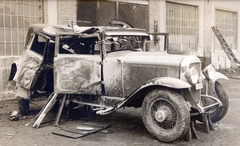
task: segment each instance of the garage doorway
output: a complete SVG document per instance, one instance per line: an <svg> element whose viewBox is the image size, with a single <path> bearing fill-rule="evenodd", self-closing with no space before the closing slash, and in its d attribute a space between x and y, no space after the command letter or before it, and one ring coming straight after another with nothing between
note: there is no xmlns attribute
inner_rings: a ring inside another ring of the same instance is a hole
<svg viewBox="0 0 240 146"><path fill-rule="evenodd" d="M181 4L177 3L167 2L166 5L166 29L169 34L169 53L186 54L192 54L193 52L197 52L198 46L198 40L199 20L198 7L196 6Z"/></svg>
<svg viewBox="0 0 240 146"><path fill-rule="evenodd" d="M231 49L233 50L237 50L237 17L237 13L236 12L226 11L218 9L216 9L215 14L215 22L216 26L219 30L228 44ZM222 49L221 45L215 36L214 43L214 49L216 50L220 50Z"/></svg>
<svg viewBox="0 0 240 146"><path fill-rule="evenodd" d="M77 17L77 24L80 26L98 26L96 25L104 26L108 26L109 24L109 19L116 19L123 20L129 23L134 27L140 28L147 29L148 19L147 20L148 10L148 3L144 4L134 3L119 1L84 1L78 0Z"/></svg>

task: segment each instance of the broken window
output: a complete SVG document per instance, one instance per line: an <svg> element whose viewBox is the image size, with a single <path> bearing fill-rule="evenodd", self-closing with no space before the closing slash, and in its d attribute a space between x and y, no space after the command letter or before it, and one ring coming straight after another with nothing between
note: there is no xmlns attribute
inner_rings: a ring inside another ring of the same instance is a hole
<svg viewBox="0 0 240 146"><path fill-rule="evenodd" d="M79 36L61 36L60 39L60 44L59 53L62 54L94 54L94 47L97 40L97 38L79 38Z"/></svg>
<svg viewBox="0 0 240 146"><path fill-rule="evenodd" d="M44 52L44 49L46 45L47 41L46 39L39 35L35 35L33 39L32 46L30 47L30 51L31 50L42 56L43 56Z"/></svg>

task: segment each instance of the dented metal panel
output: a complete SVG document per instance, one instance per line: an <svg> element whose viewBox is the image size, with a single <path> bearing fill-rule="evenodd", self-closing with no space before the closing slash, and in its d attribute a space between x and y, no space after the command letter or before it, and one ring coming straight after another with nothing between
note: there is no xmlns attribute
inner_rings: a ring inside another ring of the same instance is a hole
<svg viewBox="0 0 240 146"><path fill-rule="evenodd" d="M59 55L55 58L54 65L54 72L55 78L54 87L54 91L58 93L77 94L90 94L99 95L101 94L101 90L100 65L100 55Z"/></svg>
<svg viewBox="0 0 240 146"><path fill-rule="evenodd" d="M38 55L27 50L23 54L20 61L20 65L16 75L14 78L15 81L21 86L25 88L26 89L30 90L31 85L36 73L40 66L42 62L42 58L38 56Z"/></svg>
<svg viewBox="0 0 240 146"><path fill-rule="evenodd" d="M122 76L122 66L118 61L119 56L114 54L118 54L119 52L117 53L111 53L107 54L107 56L104 61L103 70L104 80L105 86L106 92L105 90L105 95L110 96L112 96L123 97L123 93Z"/></svg>

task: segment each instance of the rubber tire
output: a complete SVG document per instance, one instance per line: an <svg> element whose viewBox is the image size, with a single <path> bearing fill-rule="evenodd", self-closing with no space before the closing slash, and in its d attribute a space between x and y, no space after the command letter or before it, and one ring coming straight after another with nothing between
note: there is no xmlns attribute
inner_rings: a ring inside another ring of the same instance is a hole
<svg viewBox="0 0 240 146"><path fill-rule="evenodd" d="M226 114L228 110L229 106L229 99L226 91L224 87L217 81L215 83L215 90L219 100L221 101L223 105L222 107L218 107L216 110L214 109L212 109L216 111L209 114L210 120L211 118L212 123L216 123L222 119ZM197 117L197 120L201 122L203 121L202 118L201 114L200 116Z"/></svg>
<svg viewBox="0 0 240 146"><path fill-rule="evenodd" d="M20 111L21 115L26 116L28 113L29 115L29 100L22 97L17 97L18 103L19 113Z"/></svg>
<svg viewBox="0 0 240 146"><path fill-rule="evenodd" d="M185 135L188 129L189 129L190 121L190 110L182 96L180 94L173 90L163 88L165 89L156 89L149 92L146 96L143 102L142 107L142 119L145 126L148 131L155 137L160 141L165 142L171 142L176 140ZM151 105L158 100L165 100L169 102L174 108L177 115L176 117L177 117L176 123L172 129L165 130L158 125L154 124L154 117L150 117L151 109Z"/></svg>

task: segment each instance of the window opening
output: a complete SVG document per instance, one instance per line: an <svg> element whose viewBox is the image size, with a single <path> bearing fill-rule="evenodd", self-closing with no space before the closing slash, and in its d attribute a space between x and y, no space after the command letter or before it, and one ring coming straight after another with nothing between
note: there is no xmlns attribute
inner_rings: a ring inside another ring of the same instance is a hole
<svg viewBox="0 0 240 146"><path fill-rule="evenodd" d="M237 48L237 14L238 13L234 12L226 11L217 9L215 15L215 20L216 26L219 30L228 44L231 49L236 50ZM218 40L215 37L214 43L215 41L215 49L218 50L222 49L222 48Z"/></svg>
<svg viewBox="0 0 240 146"><path fill-rule="evenodd" d="M80 38L77 36L60 36L60 44L59 53L62 54L95 54L94 52L94 48L95 44L98 39L99 38L92 37L94 38Z"/></svg>
<svg viewBox="0 0 240 146"><path fill-rule="evenodd" d="M107 52L111 52L123 50L142 50L142 44L143 46L142 37L136 36L109 36L105 38L105 45Z"/></svg>
<svg viewBox="0 0 240 146"><path fill-rule="evenodd" d="M42 22L42 0L3 0L5 1L0 1L0 48L0 56L20 55L24 49L24 43L26 36L28 28L31 24L40 23Z"/></svg>
<svg viewBox="0 0 240 146"><path fill-rule="evenodd" d="M44 52L44 49L47 43L47 40L41 36L39 35L35 35L35 37L33 39L32 46L30 47L30 51L31 50L42 56L43 56Z"/></svg>
<svg viewBox="0 0 240 146"><path fill-rule="evenodd" d="M197 51L198 45L198 39L199 17L198 8L197 6L187 5L169 2L167 2L166 9L166 27L167 31L169 34L169 53L188 53L192 52Z"/></svg>

